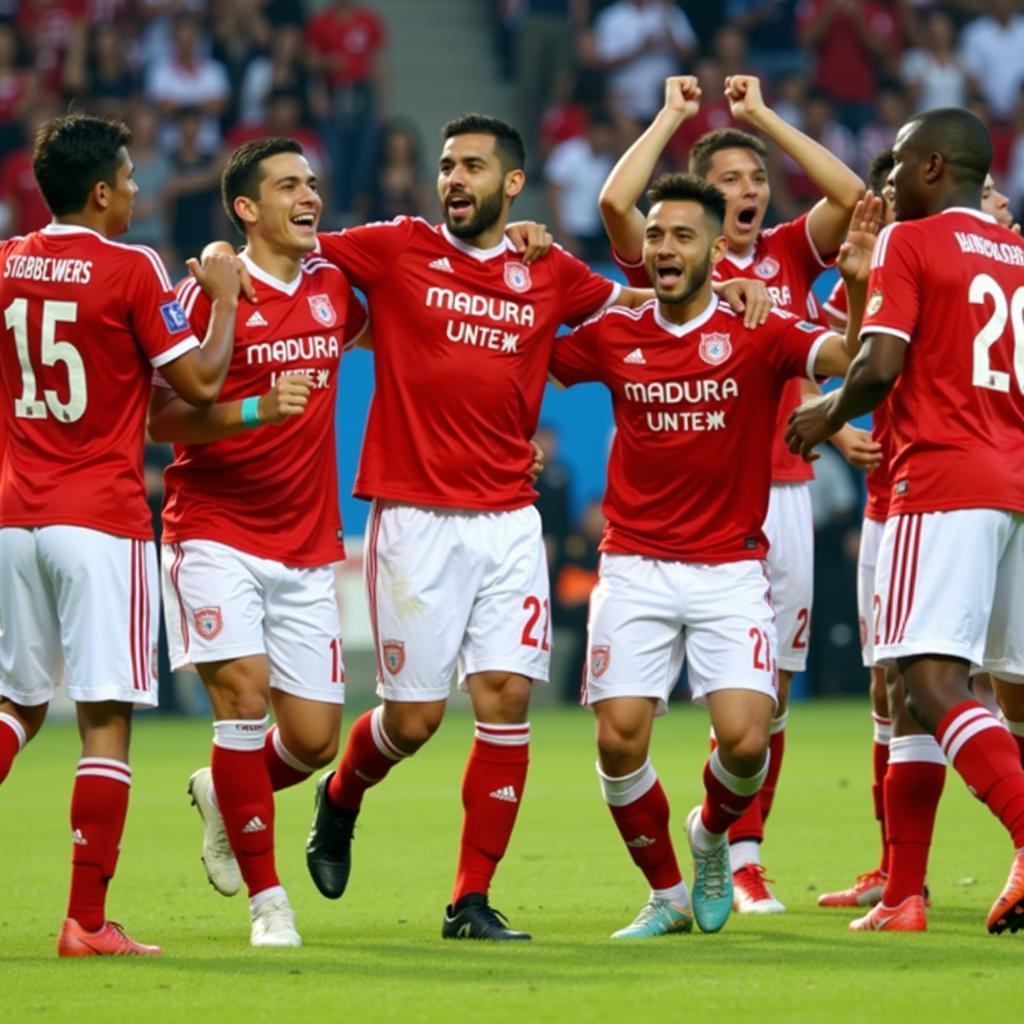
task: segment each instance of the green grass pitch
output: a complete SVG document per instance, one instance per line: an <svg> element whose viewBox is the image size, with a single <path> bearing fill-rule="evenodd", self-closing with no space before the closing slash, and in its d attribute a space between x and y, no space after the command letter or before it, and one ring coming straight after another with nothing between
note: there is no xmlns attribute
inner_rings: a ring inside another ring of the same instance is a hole
<svg viewBox="0 0 1024 1024"><path fill-rule="evenodd" d="M629 921L646 897L645 883L622 847L597 788L590 716L579 708L536 711L529 783L516 834L492 892L493 903L535 936L531 944L508 946L441 941L439 927L453 872L460 815L459 785L472 728L468 714L455 710L432 743L369 796L357 832L350 892L337 904L321 899L307 879L302 852L313 800L310 783L279 795L277 825L279 864L306 945L297 951L250 949L245 895L225 900L208 886L199 859L199 824L185 792L189 771L204 762L211 734L207 723L139 717L134 738L134 789L123 853L108 909L135 937L165 946L162 959L58 961L54 945L66 898L68 852L67 804L78 745L72 725L54 722L22 755L0 793L0 978L3 1021L147 1022L180 1021L675 1021L943 1021L1007 1012L1024 955L1024 935L991 937L983 929L987 909L1004 882L1013 851L999 825L950 771L939 819L929 876L934 902L927 935L854 935L845 930L852 913L816 909L817 893L846 884L875 863L878 844L869 799L870 721L866 702L799 705L791 714L785 766L764 857L788 914L760 919L735 915L719 935L692 934L634 943L610 942L609 933ZM700 771L707 749L707 718L702 710L677 706L656 728L653 758L673 805L678 850L691 873L681 824L700 796Z"/></svg>

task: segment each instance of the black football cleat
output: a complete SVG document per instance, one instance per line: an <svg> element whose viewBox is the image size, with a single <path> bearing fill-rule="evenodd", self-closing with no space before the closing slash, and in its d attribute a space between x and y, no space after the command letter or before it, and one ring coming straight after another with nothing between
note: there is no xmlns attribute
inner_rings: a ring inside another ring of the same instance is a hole
<svg viewBox="0 0 1024 1024"><path fill-rule="evenodd" d="M330 899L339 899L346 890L351 868L351 845L358 812L339 808L332 804L326 791L333 772L327 772L316 784L314 818L306 845L306 862L311 878L321 894Z"/></svg>
<svg viewBox="0 0 1024 1024"><path fill-rule="evenodd" d="M446 908L442 931L442 937L446 939L472 939L498 941L531 940L531 934L513 930L508 927L505 915L489 906L486 895L476 893L470 893L460 899L454 906L450 905Z"/></svg>

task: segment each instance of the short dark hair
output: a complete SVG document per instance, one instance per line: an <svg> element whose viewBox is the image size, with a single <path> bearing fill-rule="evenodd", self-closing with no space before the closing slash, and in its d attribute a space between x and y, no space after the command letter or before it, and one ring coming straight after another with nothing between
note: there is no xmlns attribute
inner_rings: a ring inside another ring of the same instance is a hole
<svg viewBox="0 0 1024 1024"><path fill-rule="evenodd" d="M993 161L993 147L989 133L983 122L969 110L957 106L931 109L915 116L907 124L913 126L913 147L923 154L938 153L951 168L952 176L956 181L982 187Z"/></svg>
<svg viewBox="0 0 1024 1024"><path fill-rule="evenodd" d="M525 147L519 131L512 125L498 118L483 114L469 113L448 121L442 128L442 137L446 140L465 134L484 134L493 136L495 140L495 150L504 172L523 169L526 161Z"/></svg>
<svg viewBox="0 0 1024 1024"><path fill-rule="evenodd" d="M69 114L52 119L41 127L35 139L32 158L34 175L47 206L55 217L83 211L93 186L102 181L113 187L116 183L117 172L123 161L122 150L132 143L131 130L121 121L81 114Z"/></svg>
<svg viewBox="0 0 1024 1024"><path fill-rule="evenodd" d="M236 228L245 235L245 224L235 211L233 205L235 199L241 195L254 200L259 198L259 186L266 174L261 166L262 161L281 153L292 153L303 155L303 146L294 138L272 137L250 141L237 148L230 156L221 178L221 193L224 209Z"/></svg>
<svg viewBox="0 0 1024 1024"><path fill-rule="evenodd" d="M697 203L703 207L705 215L716 221L720 229L724 222L726 211L726 199L719 189L693 174L673 172L661 175L648 190L647 197L651 208L657 203L668 201L691 201Z"/></svg>
<svg viewBox="0 0 1024 1024"><path fill-rule="evenodd" d="M690 173L702 178L706 177L711 168L713 155L721 150L735 148L748 149L755 153L764 161L767 155L766 144L759 138L749 133L733 128L724 128L706 133L700 137L691 149L689 156L688 168Z"/></svg>
<svg viewBox="0 0 1024 1024"><path fill-rule="evenodd" d="M869 187L876 196L880 195L895 164L895 159L891 149L880 152L873 160L868 173L868 181Z"/></svg>

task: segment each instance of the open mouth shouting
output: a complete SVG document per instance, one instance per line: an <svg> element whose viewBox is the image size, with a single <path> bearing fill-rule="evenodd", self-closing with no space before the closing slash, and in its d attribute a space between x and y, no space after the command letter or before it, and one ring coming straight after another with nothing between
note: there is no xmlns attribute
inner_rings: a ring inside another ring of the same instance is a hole
<svg viewBox="0 0 1024 1024"><path fill-rule="evenodd" d="M293 215L290 219L292 226L299 229L300 233L315 233L318 218L314 212L304 212Z"/></svg>
<svg viewBox="0 0 1024 1024"><path fill-rule="evenodd" d="M471 198L467 193L460 192L449 192L445 202L446 210L454 217L459 218L471 214L474 208L474 204Z"/></svg>
<svg viewBox="0 0 1024 1024"><path fill-rule="evenodd" d="M735 217L736 222L741 231L749 231L753 228L758 216L759 211L758 204L756 202L742 204L737 211Z"/></svg>

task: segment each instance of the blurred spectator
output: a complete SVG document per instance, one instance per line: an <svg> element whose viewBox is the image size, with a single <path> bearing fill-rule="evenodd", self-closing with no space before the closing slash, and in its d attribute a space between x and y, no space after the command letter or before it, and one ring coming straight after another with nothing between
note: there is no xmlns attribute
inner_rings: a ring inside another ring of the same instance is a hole
<svg viewBox="0 0 1024 1024"><path fill-rule="evenodd" d="M1008 169L1005 176L1004 185L1010 201L1010 209L1016 222L1024 220L1024 87L1018 94L1014 112L1013 126L1016 134L1011 151Z"/></svg>
<svg viewBox="0 0 1024 1024"><path fill-rule="evenodd" d="M272 31L271 25L264 12L264 0L218 0L212 6L212 55L226 70L230 87L226 116L229 123L238 119L242 81L251 62L259 56L265 56L271 47Z"/></svg>
<svg viewBox="0 0 1024 1024"><path fill-rule="evenodd" d="M699 137L710 131L722 128L739 127L732 117L729 104L724 95L725 72L721 63L713 55L701 58L693 68L703 93L698 114L682 124L665 148L665 156L670 169L686 169L690 150Z"/></svg>
<svg viewBox="0 0 1024 1024"><path fill-rule="evenodd" d="M21 0L16 17L15 26L22 39L28 46L33 56L35 67L39 74L41 90L48 99L54 100L60 97L63 87L63 63L70 51L80 55L86 49L88 0Z"/></svg>
<svg viewBox="0 0 1024 1024"><path fill-rule="evenodd" d="M881 85L875 101L875 115L861 131L858 137L859 155L853 166L862 172L866 171L877 154L884 150L891 149L898 131L908 119L909 113L907 98L899 83L894 81L884 81Z"/></svg>
<svg viewBox="0 0 1024 1024"><path fill-rule="evenodd" d="M324 179L328 169L322 140L314 131L303 124L301 102L294 93L287 89L272 94L267 105L265 119L255 124L240 124L230 132L226 140L226 149L233 150L247 142L266 137L282 137L293 138L303 146L304 154L313 172L321 181L320 185L321 193L326 198L325 191L327 184Z"/></svg>
<svg viewBox="0 0 1024 1024"><path fill-rule="evenodd" d="M81 54L70 54L64 68L64 84L68 93L81 97L90 112L123 120L141 93L142 79L127 63L124 42L121 35L112 24L95 25L89 35L89 47Z"/></svg>
<svg viewBox="0 0 1024 1024"><path fill-rule="evenodd" d="M430 187L424 174L421 137L414 123L404 118L395 118L384 124L379 134L377 154L369 190L360 197L355 207L358 222L386 221L402 215L429 217L435 208Z"/></svg>
<svg viewBox="0 0 1024 1024"><path fill-rule="evenodd" d="M716 92L724 90L724 78L736 75L745 75L755 72L748 59L746 35L732 25L724 25L715 33L712 42L712 53L721 66L722 82L712 91Z"/></svg>
<svg viewBox="0 0 1024 1024"><path fill-rule="evenodd" d="M906 53L902 62L901 76L908 89L911 108L913 112L942 107L965 106L972 82L964 64L956 52L956 32L952 19L944 10L932 10L925 15L921 46Z"/></svg>
<svg viewBox="0 0 1024 1024"><path fill-rule="evenodd" d="M203 116L200 111L189 108L181 108L177 116L176 133L179 139L178 147L170 157L173 173L164 190L171 230L171 238L180 265L189 257L198 257L205 245L214 237L214 219L219 197L219 178L224 159L204 148L200 141L202 129Z"/></svg>
<svg viewBox="0 0 1024 1024"><path fill-rule="evenodd" d="M543 451L544 469L533 485L538 492L536 506L541 516L549 563L553 565L569 533L571 526L570 504L572 484L569 470L559 457L559 436L557 430L550 425L540 424L533 440Z"/></svg>
<svg viewBox="0 0 1024 1024"><path fill-rule="evenodd" d="M840 119L852 130L858 131L872 115L872 104L879 74L898 60L901 53L903 32L900 14L894 3L875 0L800 0L796 10L798 39L803 47L815 56L815 83L835 104Z"/></svg>
<svg viewBox="0 0 1024 1024"><path fill-rule="evenodd" d="M504 0L504 6L510 11L514 8L518 10L516 44L516 72L519 91L519 110L518 123L521 128L528 157L533 161L538 161L540 139L538 132L541 116L553 100L557 78L566 72L571 72L576 60L576 39L579 32L589 24L590 8L589 0Z"/></svg>
<svg viewBox="0 0 1024 1024"><path fill-rule="evenodd" d="M584 134L591 110L607 110L605 77L593 68L580 66L560 77L556 84L556 91L553 104L544 112L540 122L539 163L543 164L553 148L559 143Z"/></svg>
<svg viewBox="0 0 1024 1024"><path fill-rule="evenodd" d="M131 155L134 166L133 176L139 188L135 201L131 225L123 240L130 243L147 245L157 250L166 262L173 262L174 256L170 249L170 233L167 216L165 191L173 173L171 162L157 147L159 124L155 111L141 105L135 112L130 123L133 135Z"/></svg>
<svg viewBox="0 0 1024 1024"><path fill-rule="evenodd" d="M732 25L747 36L750 64L759 75L771 80L806 71L807 60L797 44L794 34L795 12L798 0L727 0L726 15Z"/></svg>
<svg viewBox="0 0 1024 1024"><path fill-rule="evenodd" d="M617 113L635 122L637 128L646 124L661 106L665 78L681 71L684 63L695 51L696 37L689 21L681 9L669 0L617 0L599 14L594 24L595 56L599 66L609 75L609 94Z"/></svg>
<svg viewBox="0 0 1024 1024"><path fill-rule="evenodd" d="M35 103L37 90L36 72L20 59L18 40L13 28L7 24L0 24L0 160L20 146L23 141L22 119Z"/></svg>
<svg viewBox="0 0 1024 1024"><path fill-rule="evenodd" d="M380 54L388 42L384 23L373 11L350 0L331 0L330 6L307 23L305 38L311 70L325 75L330 108L321 130L334 172L335 202L338 212L349 213L356 197L368 189L373 168L378 120L386 106L386 80Z"/></svg>
<svg viewBox="0 0 1024 1024"><path fill-rule="evenodd" d="M226 108L230 89L226 69L218 61L202 56L199 23L193 15L181 14L175 20L173 26L173 55L151 69L146 88L147 98L157 104L160 114L169 119L160 141L167 151L181 146L174 117L185 109L199 115L198 138L193 142L206 154L218 149L220 138L219 118Z"/></svg>
<svg viewBox="0 0 1024 1024"><path fill-rule="evenodd" d="M985 98L992 117L998 120L1009 120L1024 78L1024 14L1020 13L1016 0L991 0L988 13L967 24L961 32L960 54L966 68L975 78Z"/></svg>
<svg viewBox="0 0 1024 1024"><path fill-rule="evenodd" d="M287 25L275 30L269 53L255 57L249 64L242 79L240 91L239 120L245 124L257 124L265 120L267 105L271 94L280 95L283 91L292 94L300 103L302 120L307 123L323 119L327 112L326 99L318 78L309 74L304 61L302 31L297 25Z"/></svg>
<svg viewBox="0 0 1024 1024"><path fill-rule="evenodd" d="M50 222L51 215L37 187L32 168L32 153L36 134L43 124L58 113L55 109L37 107L26 115L23 130L24 144L6 157L0 169L0 196L5 208L3 237L22 235L41 228Z"/></svg>
<svg viewBox="0 0 1024 1024"><path fill-rule="evenodd" d="M133 0L134 15L141 28L140 51L140 65L147 69L172 58L174 54L174 22L180 15L190 14L198 18L204 17L209 7L209 0ZM204 37L200 41L200 55L204 57L210 56L210 41Z"/></svg>
<svg viewBox="0 0 1024 1024"><path fill-rule="evenodd" d="M590 118L585 134L561 142L551 152L544 169L548 192L548 204L552 214L555 237L562 246L586 262L597 262L608 259L609 245L598 207L600 191L623 148L613 121L607 114L599 112Z"/></svg>
<svg viewBox="0 0 1024 1024"><path fill-rule="evenodd" d="M826 94L818 90L812 90L807 97L802 117L802 131L822 145L849 167L856 166L858 153L856 140L851 131L836 118L832 102ZM781 159L784 187L783 191L773 188L772 202L776 209L787 219L792 219L813 206L821 197L820 189L815 185L800 166L787 155L782 154ZM778 176L773 175L773 185Z"/></svg>
<svg viewBox="0 0 1024 1024"><path fill-rule="evenodd" d="M774 83L775 97L772 104L774 110L783 120L803 131L803 111L807 101L807 92L808 84L806 76L799 74L789 74Z"/></svg>

